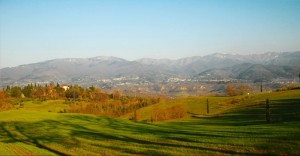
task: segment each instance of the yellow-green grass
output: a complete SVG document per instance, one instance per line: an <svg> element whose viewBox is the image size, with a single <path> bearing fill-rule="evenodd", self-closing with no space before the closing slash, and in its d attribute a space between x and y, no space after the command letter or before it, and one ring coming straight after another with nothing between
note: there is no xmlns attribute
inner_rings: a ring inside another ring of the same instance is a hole
<svg viewBox="0 0 300 156"><path fill-rule="evenodd" d="M187 114L186 118L195 117L214 116L232 109L240 109L253 106L265 104L266 99L269 98L269 100L274 101L280 99L291 99L295 98L300 97L300 90L291 90L287 91L266 93L268 92L237 96L231 97L194 97L180 98L169 100L164 101L154 105L140 109L137 112L139 116L139 121L147 121L151 118L151 114L154 110L158 108L162 109L178 105L185 107L187 110ZM122 116L122 118L130 118L133 116L133 112ZM207 113L207 98L209 105L209 113Z"/></svg>
<svg viewBox="0 0 300 156"><path fill-rule="evenodd" d="M228 105L225 103L223 104L219 102L229 99L226 97L189 97L187 98L180 98L176 99L168 100L140 109L137 112L139 117L138 120L141 121L149 120L151 118L151 114L154 110L158 108L163 109L170 107L179 105L185 107L187 111L187 114L192 115L207 115L206 110L207 112L206 105L206 99L208 98L209 100L210 114L216 114L228 108ZM129 118L133 116L133 112L125 115L124 114L123 118Z"/></svg>
<svg viewBox="0 0 300 156"><path fill-rule="evenodd" d="M23 106L21 109L21 107L18 109L25 110L36 110L44 112L53 112L58 113L56 112L64 111L64 109L68 109L69 105L64 102L66 101L62 100L48 100L46 101L42 101L44 102L38 101L26 101L22 102Z"/></svg>
<svg viewBox="0 0 300 156"><path fill-rule="evenodd" d="M34 110L16 110L0 112L0 155L232 155L239 154L265 155L269 154L278 155L300 155L300 98L299 91L291 91L259 94L252 97L249 103L241 100L245 96L235 97L224 97L216 98L211 96L212 108L218 108L213 105L221 104L227 106L221 107L221 113L212 110L212 115L200 115L206 112L206 107L199 107L201 111L197 112L198 102L205 104L206 98L188 98L180 99L172 104L181 104L189 107L189 111L195 110L193 113L198 114L183 119L166 122L149 123L145 122L136 122L123 118L119 119L99 116L67 113L57 113ZM272 113L272 120L269 124L265 122L265 109L264 100L269 96ZM240 103L230 104L225 104L226 100L231 100L231 98L240 99ZM173 101L164 103L161 107L168 107Z"/></svg>

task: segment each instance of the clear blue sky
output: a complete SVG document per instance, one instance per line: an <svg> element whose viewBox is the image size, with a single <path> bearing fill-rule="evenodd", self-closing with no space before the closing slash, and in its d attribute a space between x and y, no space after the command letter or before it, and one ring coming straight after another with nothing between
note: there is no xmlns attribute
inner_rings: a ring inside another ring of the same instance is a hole
<svg viewBox="0 0 300 156"><path fill-rule="evenodd" d="M156 58L177 58L193 56L201 56L214 53L236 53L243 54L268 52L295 51L300 50L300 0L93 0L0 0L0 68L58 58L78 57L83 58L98 56L114 56L132 60L145 57Z"/></svg>

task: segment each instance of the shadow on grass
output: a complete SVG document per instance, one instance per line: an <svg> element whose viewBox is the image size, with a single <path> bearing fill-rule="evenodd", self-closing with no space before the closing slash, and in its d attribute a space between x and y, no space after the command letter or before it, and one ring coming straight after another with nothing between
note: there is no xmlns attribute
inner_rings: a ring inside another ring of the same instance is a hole
<svg viewBox="0 0 300 156"><path fill-rule="evenodd" d="M192 116L193 118L198 119L203 119L211 121L211 122L200 123L198 124L211 125L234 126L242 126L257 125L261 125L268 124L266 121L266 108L265 104L261 104L259 105L249 105L239 109L230 111L217 116L213 116L209 118L205 117L206 118L196 116ZM284 99L280 100L276 100L270 101L271 113L271 124L277 124L291 122L295 122L300 121L300 99Z"/></svg>
<svg viewBox="0 0 300 156"><path fill-rule="evenodd" d="M244 148L261 148L265 146L267 150L274 150L265 145L269 140L275 142L279 140L286 139L292 140L291 146L293 146L293 139L297 141L300 136L289 132L279 133L275 136L267 131L273 127L259 127L253 131L245 126L254 125L267 125L265 122L264 105L249 107L235 111L228 112L216 117L195 118L189 122L179 122L160 124L142 123L136 123L131 121L115 119L107 117L100 117L85 115L66 114L61 116L60 120L45 120L37 122L0 122L0 141L4 143L9 143L20 142L43 149L58 155L75 155L79 153L73 153L72 149L76 148L95 153L105 154L98 149L109 149L121 154L156 155L167 155L165 149L171 150L186 151L197 153L232 154L254 154L256 155L269 153L267 151L263 152L251 151L242 151L238 149L242 147L234 140L248 140L255 139L259 140L261 145L254 146L250 143L247 145L242 144ZM272 121L278 125L284 122L299 122L300 106L300 100L283 100L271 101L272 117ZM236 126L245 127L244 129L235 129ZM218 146L227 148L212 148ZM279 141L279 145L286 145ZM184 155L189 153L178 153ZM57 145L59 148L52 147Z"/></svg>
<svg viewBox="0 0 300 156"><path fill-rule="evenodd" d="M43 149L58 155L76 155L76 153L72 153L72 148L83 148L83 150L91 152L89 148L87 147L100 148L107 148L120 153L147 155L151 154L160 155L166 155L164 149L183 149L201 153L209 151L213 153L236 154L240 153L233 149L216 149L197 144L198 142L189 141L189 145L185 143L189 140L180 140L180 138L203 137L212 138L217 137L222 138L222 135L206 134L202 134L195 131L174 130L174 129L146 123L136 123L128 121L112 119L112 118L70 115L60 121L47 120L36 122L1 122L0 124L1 142L6 143L20 142ZM176 136L179 135L184 137L178 137L176 142L172 141L171 136ZM116 145L106 145L102 142L109 142L116 143ZM79 142L80 139L93 141L91 142ZM90 126L99 126L96 129L86 128ZM99 150L91 151L97 153ZM56 148L51 145L54 145L60 148ZM129 146L126 146L132 144L133 148ZM141 146L141 150L137 148ZM122 146L118 146L119 143Z"/></svg>

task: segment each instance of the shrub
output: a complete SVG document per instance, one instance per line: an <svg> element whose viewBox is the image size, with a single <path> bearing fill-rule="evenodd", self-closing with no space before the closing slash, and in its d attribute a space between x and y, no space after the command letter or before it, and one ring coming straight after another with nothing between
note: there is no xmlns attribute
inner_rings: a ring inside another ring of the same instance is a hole
<svg viewBox="0 0 300 156"><path fill-rule="evenodd" d="M230 84L230 83L226 85L225 90L227 95L230 96L242 95L250 92L251 90L251 89L250 85L246 84Z"/></svg>
<svg viewBox="0 0 300 156"><path fill-rule="evenodd" d="M0 91L0 112L2 111L9 110L14 108L13 104L11 104L11 102L9 98L7 96L3 91Z"/></svg>
<svg viewBox="0 0 300 156"><path fill-rule="evenodd" d="M229 103L234 104L239 103L241 101L238 99L234 99L236 98L230 100L232 101Z"/></svg>
<svg viewBox="0 0 300 156"><path fill-rule="evenodd" d="M186 111L187 111L185 107L177 105L175 106L169 107L165 109L156 108L152 113L151 115L151 119L149 119L153 122L154 121L161 121L173 119L182 118L186 115Z"/></svg>

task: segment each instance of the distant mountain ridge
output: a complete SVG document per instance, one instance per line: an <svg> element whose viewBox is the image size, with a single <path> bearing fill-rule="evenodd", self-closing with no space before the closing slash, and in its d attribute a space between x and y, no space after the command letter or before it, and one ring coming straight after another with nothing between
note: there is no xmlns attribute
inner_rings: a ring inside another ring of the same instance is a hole
<svg viewBox="0 0 300 156"><path fill-rule="evenodd" d="M18 67L4 68L0 69L0 81L2 86L14 84L21 84L51 81L55 82L68 83L83 82L87 83L92 82L96 83L98 81L102 79L110 79L120 77L130 77L128 78L139 77L138 81L155 83L160 82L164 82L168 79L174 77L207 79L212 78L244 79L255 80L260 75L265 75L265 79L282 78L290 78L300 73L300 51L298 52L272 52L261 54L242 55L234 54L222 54L218 53L205 56L199 56L183 58L175 60L167 59L152 59L146 58L130 61L120 58L109 56L101 56L89 58L71 58L57 59L31 64L16 66Z"/></svg>
<svg viewBox="0 0 300 156"><path fill-rule="evenodd" d="M219 69L210 69L203 72L194 77L197 79L234 79L249 80L256 81L267 80L269 81L273 79L292 79L297 77L297 72L299 74L300 70L299 66L290 66L268 65L254 64L248 63L243 63L245 64L240 64L230 67L223 68Z"/></svg>

